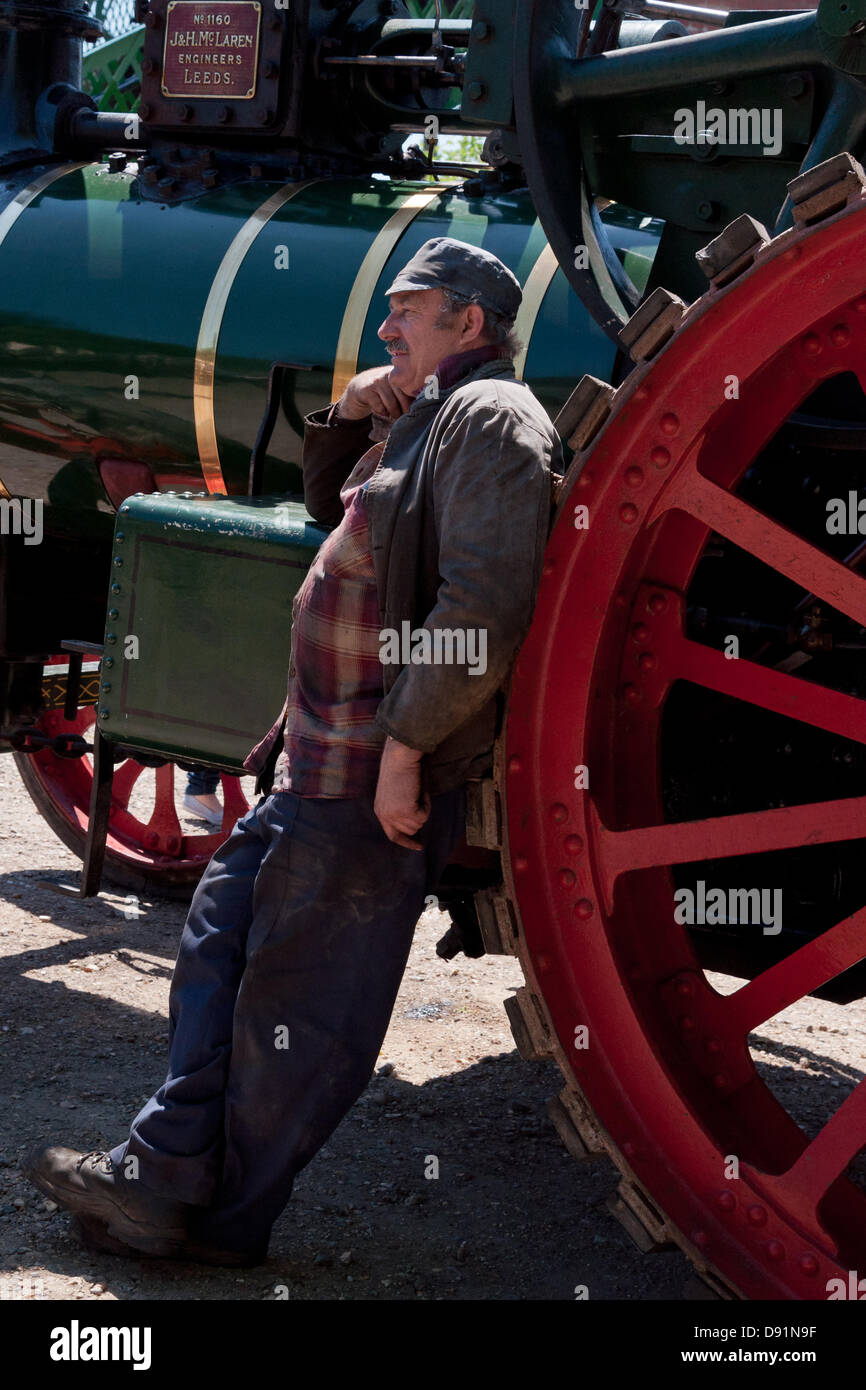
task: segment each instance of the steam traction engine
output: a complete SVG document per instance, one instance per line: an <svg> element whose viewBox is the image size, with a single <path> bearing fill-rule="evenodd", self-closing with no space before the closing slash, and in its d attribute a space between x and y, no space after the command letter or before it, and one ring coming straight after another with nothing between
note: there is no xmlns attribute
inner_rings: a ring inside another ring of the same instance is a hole
<svg viewBox="0 0 866 1390"><path fill-rule="evenodd" d="M0 732L43 816L84 859L80 894L95 893L102 873L126 886L185 894L246 803L237 774L283 700L292 596L322 536L300 504L302 415L336 398L354 372L381 361L382 289L426 238L447 233L493 250L524 284L519 367L569 444L535 620L514 672L494 780L474 787L467 841L445 889L458 925L478 921L486 949L519 955L527 982L508 1008L520 1052L559 1060L566 1084L549 1113L576 1157L609 1156L622 1174L613 1207L644 1250L680 1246L721 1297L824 1299L829 1280L866 1267L866 1089L814 1090L802 1115L756 1071L748 1035L810 992L844 1003L862 996L866 589L860 507L866 416L863 146L866 0L822 0L817 12L727 13L660 0L608 0L592 14L567 0L478 0L472 20L410 18L400 0L244 0L144 2L138 112L101 109L82 88L80 45L100 28L76 0L0 0L0 472L4 526L0 595ZM174 767L218 769L227 809L220 834L185 834L173 802ZM484 169L459 170L405 144L407 133L486 133ZM770 929L728 912L683 915L674 905L710 890L726 902L779 893L785 910ZM745 978L735 994L717 992L706 970Z"/></svg>

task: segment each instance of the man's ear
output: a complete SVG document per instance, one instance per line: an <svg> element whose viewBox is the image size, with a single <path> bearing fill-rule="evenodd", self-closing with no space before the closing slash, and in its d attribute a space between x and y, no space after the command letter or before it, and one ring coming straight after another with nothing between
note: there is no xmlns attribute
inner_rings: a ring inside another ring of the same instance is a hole
<svg viewBox="0 0 866 1390"><path fill-rule="evenodd" d="M484 323L485 317L483 308L479 304L473 303L466 306L466 339L474 346L478 346L478 339L482 338L484 333Z"/></svg>

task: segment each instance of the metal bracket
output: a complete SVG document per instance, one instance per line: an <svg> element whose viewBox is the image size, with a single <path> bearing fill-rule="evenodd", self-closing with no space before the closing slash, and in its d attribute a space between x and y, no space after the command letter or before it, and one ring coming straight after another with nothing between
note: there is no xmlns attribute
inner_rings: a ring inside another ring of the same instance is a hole
<svg viewBox="0 0 866 1390"><path fill-rule="evenodd" d="M98 895L104 861L111 804L114 764L113 748L103 736L97 724L94 728L92 752L93 774L87 829L80 884L77 888L53 881L47 881L45 886L63 895L81 899ZM77 712L82 660L85 655L103 655L104 645L85 641L68 640L60 642L61 648L70 653L64 718L72 720Z"/></svg>
<svg viewBox="0 0 866 1390"><path fill-rule="evenodd" d="M279 415L286 375L290 372L314 370L313 364L306 363L273 362L270 368L265 411L251 455L248 482L248 495L252 497L261 496L263 480L264 465L269 443Z"/></svg>
<svg viewBox="0 0 866 1390"><path fill-rule="evenodd" d="M54 881L44 881L46 887L65 896L76 898L84 898L98 896L104 862L110 811L114 766L113 748L97 726L94 731L93 758L93 776L86 837L80 884L77 888Z"/></svg>

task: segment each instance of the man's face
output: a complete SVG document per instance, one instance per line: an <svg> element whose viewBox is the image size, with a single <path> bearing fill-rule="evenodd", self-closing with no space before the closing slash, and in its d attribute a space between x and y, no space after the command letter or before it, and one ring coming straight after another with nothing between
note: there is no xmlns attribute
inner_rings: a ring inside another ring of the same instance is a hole
<svg viewBox="0 0 866 1390"><path fill-rule="evenodd" d="M379 329L377 335L387 343L393 366L389 381L409 395L420 393L442 359L453 354L479 347L485 342L483 330L484 312L478 305L470 305L456 314L451 322L441 325L437 324L443 309L443 297L438 288L394 293L389 299L390 312Z"/></svg>

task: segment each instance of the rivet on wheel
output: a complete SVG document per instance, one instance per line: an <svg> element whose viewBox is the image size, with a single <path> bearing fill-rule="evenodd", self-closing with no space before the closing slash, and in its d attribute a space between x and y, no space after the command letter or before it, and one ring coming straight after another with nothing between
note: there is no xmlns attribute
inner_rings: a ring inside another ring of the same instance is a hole
<svg viewBox="0 0 866 1390"><path fill-rule="evenodd" d="M767 1211L762 1205L754 1204L747 1209L747 1218L752 1225L758 1226L762 1226L766 1223L767 1217Z"/></svg>
<svg viewBox="0 0 866 1390"><path fill-rule="evenodd" d="M837 324L832 329L830 333L830 339L832 344L836 346L846 346L850 341L850 330L846 324Z"/></svg>
<svg viewBox="0 0 866 1390"><path fill-rule="evenodd" d="M625 1140L622 1145L622 1152L627 1157L634 1157L636 1152L635 1144L631 1141Z"/></svg>
<svg viewBox="0 0 866 1390"><path fill-rule="evenodd" d="M509 772L518 773L521 769L522 765L520 757L516 756L512 756L509 760L508 767Z"/></svg>
<svg viewBox="0 0 866 1390"><path fill-rule="evenodd" d="M685 1034L694 1032L695 1027L694 1019L687 1015L681 1015L678 1021L680 1031Z"/></svg>
<svg viewBox="0 0 866 1390"><path fill-rule="evenodd" d="M712 1055L717 1055L721 1050L721 1041L716 1037L707 1037L705 1040L704 1045L706 1052Z"/></svg>
<svg viewBox="0 0 866 1390"><path fill-rule="evenodd" d="M625 475L625 480L628 486L636 489L642 486L644 479L644 474L642 468L635 466L627 468Z"/></svg>
<svg viewBox="0 0 866 1390"><path fill-rule="evenodd" d="M547 576L553 573L555 569L555 562L552 560L546 560L543 565L543 574Z"/></svg>
<svg viewBox="0 0 866 1390"><path fill-rule="evenodd" d="M785 1248L781 1241L772 1238L767 1245L767 1253L771 1259L778 1262L784 1260L785 1256Z"/></svg>
<svg viewBox="0 0 866 1390"><path fill-rule="evenodd" d="M806 1274L811 1276L817 1274L819 1266L818 1262L813 1255L809 1253L805 1253L800 1258L798 1262L800 1269Z"/></svg>
<svg viewBox="0 0 866 1390"><path fill-rule="evenodd" d="M688 978L681 978L676 985L676 992L681 997L690 997L694 992L694 986L692 981Z"/></svg>
<svg viewBox="0 0 866 1390"><path fill-rule="evenodd" d="M635 623L632 628L633 639L638 643L646 642L650 636L650 629L646 624L640 623Z"/></svg>
<svg viewBox="0 0 866 1390"><path fill-rule="evenodd" d="M668 601L665 595L657 593L650 596L648 606L651 612L655 614L660 614L666 611L668 605Z"/></svg>
<svg viewBox="0 0 866 1390"><path fill-rule="evenodd" d="M559 871L558 876L560 884L564 887L570 887L574 885L575 881L575 875L573 871L567 868L564 868Z"/></svg>
<svg viewBox="0 0 866 1390"><path fill-rule="evenodd" d="M645 402L649 397L651 393L650 388L647 384L643 383L637 387L634 393L634 400L638 402Z"/></svg>
<svg viewBox="0 0 866 1390"><path fill-rule="evenodd" d="M799 259L801 252L801 247L798 245L793 246L783 253L782 259L789 262Z"/></svg>
<svg viewBox="0 0 866 1390"><path fill-rule="evenodd" d="M807 355L814 356L819 355L823 349L818 334L808 333L803 340L803 347L804 351Z"/></svg>
<svg viewBox="0 0 866 1390"><path fill-rule="evenodd" d="M632 705L638 702L640 697L637 687L630 683L623 686L622 697L625 702Z"/></svg>
<svg viewBox="0 0 866 1390"><path fill-rule="evenodd" d="M729 1082L726 1074L722 1072L717 1072L712 1079L713 1085L716 1089L720 1090L724 1089L728 1086Z"/></svg>
<svg viewBox="0 0 866 1390"><path fill-rule="evenodd" d="M573 854L577 854L581 853L584 847L584 842L581 836L575 835L569 835L565 840L564 844L567 852Z"/></svg>
<svg viewBox="0 0 866 1390"><path fill-rule="evenodd" d="M568 809L563 803L554 803L550 808L550 814L555 823L563 823L568 817Z"/></svg>
<svg viewBox="0 0 866 1390"><path fill-rule="evenodd" d="M588 472L584 470L577 479L575 484L576 488L584 490L589 488L594 480L592 473Z"/></svg>
<svg viewBox="0 0 866 1390"><path fill-rule="evenodd" d="M678 431L680 427L680 421L676 414L669 412L663 415L660 422L660 427L663 433L669 436L675 435Z"/></svg>
<svg viewBox="0 0 866 1390"><path fill-rule="evenodd" d="M543 953L538 955L535 962L537 970L541 973L545 973L549 971L551 967L551 960L549 956Z"/></svg>
<svg viewBox="0 0 866 1390"><path fill-rule="evenodd" d="M733 1211L736 1206L736 1199L731 1191L723 1191L717 1195L716 1204L721 1210L728 1212Z"/></svg>
<svg viewBox="0 0 866 1390"><path fill-rule="evenodd" d="M699 1248L704 1248L708 1242L708 1237L706 1232L702 1230L699 1230L692 1233L692 1242Z"/></svg>
<svg viewBox="0 0 866 1390"><path fill-rule="evenodd" d="M524 872L528 867L528 861L525 856L517 855L514 860L514 867L517 872Z"/></svg>
<svg viewBox="0 0 866 1390"><path fill-rule="evenodd" d="M621 506L619 513L621 520L627 524L631 524L637 519L638 513L638 509L634 504L626 503Z"/></svg>
<svg viewBox="0 0 866 1390"><path fill-rule="evenodd" d="M582 920L587 920L593 915L594 907L592 902L588 899L581 899L575 904L574 911L576 916Z"/></svg>
<svg viewBox="0 0 866 1390"><path fill-rule="evenodd" d="M655 669L657 663L657 659L653 653L649 652L643 652L639 658L639 665L641 669L647 671Z"/></svg>
<svg viewBox="0 0 866 1390"><path fill-rule="evenodd" d="M866 314L866 296L862 296L855 300L853 306L856 312L863 314Z"/></svg>
<svg viewBox="0 0 866 1390"><path fill-rule="evenodd" d="M651 462L659 469L666 468L669 464L671 460L670 452L664 447L659 445L653 448L650 455Z"/></svg>

